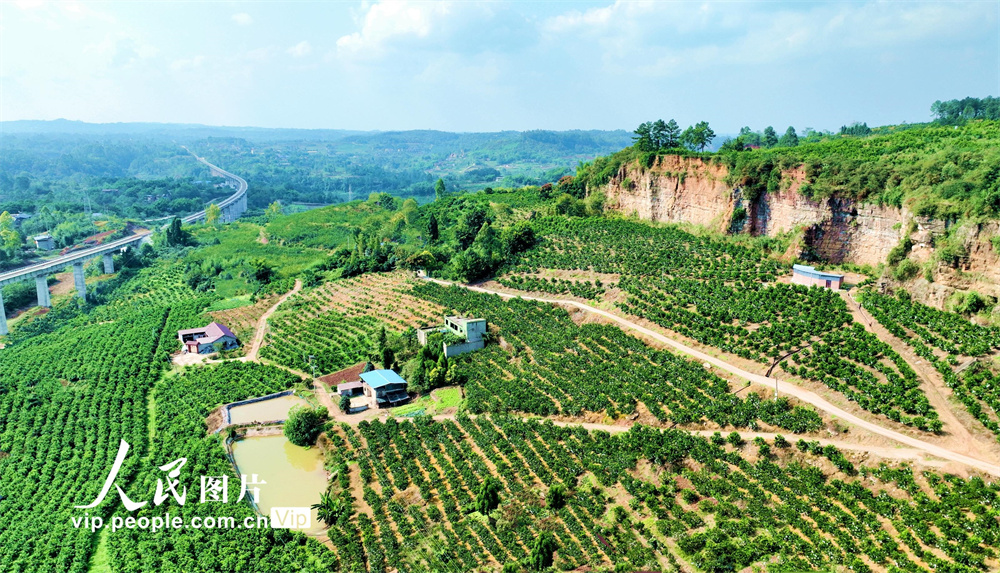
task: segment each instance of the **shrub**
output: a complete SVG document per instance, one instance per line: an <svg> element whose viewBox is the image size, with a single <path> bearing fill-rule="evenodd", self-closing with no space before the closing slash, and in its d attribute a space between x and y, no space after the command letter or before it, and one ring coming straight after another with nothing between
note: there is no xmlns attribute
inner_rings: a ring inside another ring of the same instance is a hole
<svg viewBox="0 0 1000 573"><path fill-rule="evenodd" d="M324 406L317 409L302 407L294 407L284 425L284 434L293 444L301 446L309 446L313 445L321 432L328 415L328 410Z"/></svg>
<svg viewBox="0 0 1000 573"><path fill-rule="evenodd" d="M557 484L550 487L546 495L546 505L551 509L556 510L560 509L565 505L566 491L566 487L562 484Z"/></svg>
<svg viewBox="0 0 1000 573"><path fill-rule="evenodd" d="M893 273L894 278L899 281L907 281L917 276L920 271L920 267L913 261L907 259L902 261Z"/></svg>

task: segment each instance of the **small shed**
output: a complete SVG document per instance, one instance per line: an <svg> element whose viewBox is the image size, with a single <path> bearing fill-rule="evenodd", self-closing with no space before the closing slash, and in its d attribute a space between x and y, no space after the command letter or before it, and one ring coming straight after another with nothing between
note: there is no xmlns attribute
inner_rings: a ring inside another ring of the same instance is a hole
<svg viewBox="0 0 1000 573"><path fill-rule="evenodd" d="M372 370L372 366L369 362L365 361L339 371L319 377L317 380L331 389L336 388L338 395L357 396L363 394L363 386L360 375L365 372Z"/></svg>
<svg viewBox="0 0 1000 573"><path fill-rule="evenodd" d="M213 322L202 328L187 329L178 331L178 339L183 344L185 353L209 354L218 350L229 350L239 347L239 342L234 333L223 324Z"/></svg>
<svg viewBox="0 0 1000 573"><path fill-rule="evenodd" d="M36 248L39 250L53 250L55 246L52 236L47 233L42 234L32 237L36 244Z"/></svg>
<svg viewBox="0 0 1000 573"><path fill-rule="evenodd" d="M360 374L363 385L364 395L372 399L376 406L380 408L397 406L409 402L409 396L407 392L407 382L392 370L376 370Z"/></svg>
<svg viewBox="0 0 1000 573"><path fill-rule="evenodd" d="M818 286L830 289L835 291L840 290L844 275L840 274L817 271L813 266L799 265L797 264L793 266L793 272L792 283L807 286Z"/></svg>

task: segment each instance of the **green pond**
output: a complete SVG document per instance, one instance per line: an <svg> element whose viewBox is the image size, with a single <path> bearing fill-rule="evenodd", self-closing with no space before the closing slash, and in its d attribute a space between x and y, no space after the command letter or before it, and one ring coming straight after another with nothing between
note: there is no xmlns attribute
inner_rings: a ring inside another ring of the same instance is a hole
<svg viewBox="0 0 1000 573"><path fill-rule="evenodd" d="M269 516L271 507L308 507L317 502L328 485L321 452L316 448L307 449L294 445L282 435L245 438L232 443L233 454L241 473L246 475L257 474L259 480L265 481L266 485L260 485L259 508L263 515ZM312 518L311 528L302 530L307 533L320 533L324 528L317 518L315 510L311 510Z"/></svg>
<svg viewBox="0 0 1000 573"><path fill-rule="evenodd" d="M295 395L288 395L248 404L230 408L230 420L232 424L243 424L257 422L263 422L287 419L289 411L296 405L309 406L307 401Z"/></svg>

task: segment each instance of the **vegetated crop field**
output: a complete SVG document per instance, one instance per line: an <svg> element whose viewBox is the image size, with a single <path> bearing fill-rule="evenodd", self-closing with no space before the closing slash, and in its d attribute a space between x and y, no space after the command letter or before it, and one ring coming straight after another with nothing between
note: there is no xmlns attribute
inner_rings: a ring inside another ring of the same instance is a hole
<svg viewBox="0 0 1000 573"><path fill-rule="evenodd" d="M406 282L405 273L365 274L364 276L332 281L314 289L308 289L286 300L269 320L270 330L260 356L286 366L302 370L308 367L302 356L314 355L317 374L333 372L366 359L371 348L370 339L382 327L399 332L408 328L441 323L443 310L440 306L403 292Z"/></svg>
<svg viewBox="0 0 1000 573"><path fill-rule="evenodd" d="M618 287L628 295L619 308L702 343L765 364L776 362L788 373L824 383L870 411L923 430L940 431L938 416L919 387L919 379L898 353L852 320L844 301L831 291L774 282L788 270L759 250L711 238L698 237L674 227L657 227L615 219L542 219L534 223L537 234L544 239L514 267L515 271L534 272L542 268L574 269L622 274Z"/></svg>
<svg viewBox="0 0 1000 573"><path fill-rule="evenodd" d="M372 216L383 211L381 208L363 203L353 203L342 205L332 205L286 216L279 216L267 224L265 230L270 240L288 244L297 244L307 247L332 249L345 243L354 236L354 232Z"/></svg>
<svg viewBox="0 0 1000 573"><path fill-rule="evenodd" d="M177 341L171 330L201 310L189 304L170 309L155 306L131 309L101 307L90 313L60 318L61 326L51 332L40 331L31 336L16 331L0 354L0 493L0 571L86 571L94 543L89 529L72 527L70 517L83 517L83 511L71 507L92 502L106 479L121 438L131 443L132 452L119 473L119 484L127 484L137 473L140 459L148 452L147 395L167 362L168 348ZM91 516L109 518L111 503L88 511ZM36 322L39 328L47 326L48 317Z"/></svg>
<svg viewBox="0 0 1000 573"><path fill-rule="evenodd" d="M157 467L182 457L187 459L179 478L188 490L186 503L181 507L171 496L159 508L151 504L129 514L137 518L159 516L167 512L180 517L187 523L194 517L234 517L239 524L256 514L248 503L236 501L240 492L240 479L227 459L220 434L208 435L205 419L209 412L222 404L284 390L299 382L299 378L279 368L260 364L230 361L216 365L189 367L179 374L161 379L154 388L156 412L148 458L142 460L136 455L137 472L128 493L134 499L151 499L158 479L165 479L165 474ZM300 533L284 529L258 528L227 528L205 529L186 528L153 532L136 529L107 533L109 562L113 571L132 573L155 571L246 571L284 573L290 571L341 571L336 554ZM228 502L199 502L199 476L228 476ZM116 515L125 513L113 491L106 505L114 506ZM95 489L102 482L95 480Z"/></svg>
<svg viewBox="0 0 1000 573"><path fill-rule="evenodd" d="M430 282L414 285L412 293L472 317L485 318L498 335L500 344L491 344L482 350L456 358L460 378L464 380L468 407L474 412L517 411L537 414L578 416L588 412L597 412L615 418L636 413L639 402L661 422L688 424L714 423L719 426L756 427L759 420L798 433L820 428L822 419L813 411L784 402L764 401L754 392L744 399L733 394L727 381L705 370L702 365L666 351L655 350L615 326L592 324L577 326L565 310L546 304L516 299L505 301L498 296L475 293L457 287L446 288Z"/></svg>
<svg viewBox="0 0 1000 573"><path fill-rule="evenodd" d="M137 276L117 290L113 304L130 305L142 304L165 305L175 302L188 300L199 295L186 284L184 278L185 271L183 264L168 264L162 262L140 270Z"/></svg>
<svg viewBox="0 0 1000 573"><path fill-rule="evenodd" d="M996 365L987 356L1000 347L1000 328L977 325L955 313L941 311L913 301L904 296L889 296L867 290L862 293L862 304L887 330L910 345L916 353L930 362L969 412L1000 439L1000 374ZM959 373L953 368L973 357L982 359Z"/></svg>
<svg viewBox="0 0 1000 573"><path fill-rule="evenodd" d="M345 508L328 532L342 571L491 571L530 555L535 540L548 531L556 541L555 566L560 570L613 564L632 570L678 571L684 562L709 572L738 571L756 563L774 571L801 571L838 566L854 571L981 571L998 567L1000 487L982 481L888 467L856 467L835 448L800 442L798 449L787 442L742 444L696 437L677 430L657 430L637 425L621 435L500 416L437 421L421 416L412 421L363 422L356 427L343 424L332 435L328 463L338 478L331 491ZM485 515L476 510L482 484L492 479L500 483L499 505ZM568 492L564 507L548 507L545 492L560 483Z"/></svg>

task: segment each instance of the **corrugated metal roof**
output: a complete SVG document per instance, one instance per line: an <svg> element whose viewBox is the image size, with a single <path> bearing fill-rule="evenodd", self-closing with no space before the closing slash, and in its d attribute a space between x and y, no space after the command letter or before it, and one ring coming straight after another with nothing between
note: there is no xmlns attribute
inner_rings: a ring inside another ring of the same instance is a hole
<svg viewBox="0 0 1000 573"><path fill-rule="evenodd" d="M376 370L371 372L363 373L360 376L364 382L374 389L380 388L392 384L406 384L408 383L392 370Z"/></svg>
<svg viewBox="0 0 1000 573"><path fill-rule="evenodd" d="M793 271L810 277L826 279L842 279L844 275L840 274L818 271L812 266L794 264L793 267Z"/></svg>

